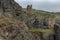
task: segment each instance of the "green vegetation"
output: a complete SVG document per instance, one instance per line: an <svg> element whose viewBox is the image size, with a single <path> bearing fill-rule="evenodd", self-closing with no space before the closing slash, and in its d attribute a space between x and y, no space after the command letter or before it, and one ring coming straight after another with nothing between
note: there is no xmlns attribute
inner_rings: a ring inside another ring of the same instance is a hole
<svg viewBox="0 0 60 40"><path fill-rule="evenodd" d="M36 29L32 28L34 29L29 29L30 32L53 32L53 29L44 29L38 28L40 29Z"/></svg>
<svg viewBox="0 0 60 40"><path fill-rule="evenodd" d="M14 19L11 18L5 17L0 19L0 24L6 23L9 24L7 23L12 23L17 19L12 18Z"/></svg>
<svg viewBox="0 0 60 40"><path fill-rule="evenodd" d="M50 18L54 16L52 15L57 16L59 16L55 19L60 20L60 12L49 12L41 10L32 9L32 14L36 15L39 20L45 19L46 18ZM24 8L23 7L23 11L26 11L28 9Z"/></svg>
<svg viewBox="0 0 60 40"><path fill-rule="evenodd" d="M58 13L59 14L51 12L50 12L39 10L37 10L33 9L32 12L32 14L36 15L36 17L37 17L39 21L50 18L56 18L56 20L57 20L56 16L60 14ZM29 31L32 32L53 32L55 30L49 29L40 29L42 28L37 29L33 28L29 28ZM27 9L23 8L24 11L27 11L25 10Z"/></svg>

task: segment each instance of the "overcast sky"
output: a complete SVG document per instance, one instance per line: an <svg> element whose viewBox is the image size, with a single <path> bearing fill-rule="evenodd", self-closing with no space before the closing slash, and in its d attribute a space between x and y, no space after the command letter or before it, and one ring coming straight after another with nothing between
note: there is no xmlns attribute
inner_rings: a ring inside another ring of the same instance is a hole
<svg viewBox="0 0 60 40"><path fill-rule="evenodd" d="M28 4L32 4L32 7L35 9L48 11L53 12L60 12L60 0L15 0L16 2L20 4L23 8L26 8Z"/></svg>

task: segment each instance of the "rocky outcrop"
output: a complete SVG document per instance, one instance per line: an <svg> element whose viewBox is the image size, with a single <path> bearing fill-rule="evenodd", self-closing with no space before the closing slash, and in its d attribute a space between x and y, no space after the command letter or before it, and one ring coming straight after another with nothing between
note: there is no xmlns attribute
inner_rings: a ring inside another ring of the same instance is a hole
<svg viewBox="0 0 60 40"><path fill-rule="evenodd" d="M0 0L0 13L1 15L0 16L2 16L2 17L0 18L0 40L40 40L40 33L39 34L38 33L32 33L32 32L29 32L28 28L23 20L23 22L13 18L13 17L18 16L21 14L22 15L22 7L16 3L14 0ZM32 17L29 17L33 15L29 15L27 14L28 16L25 16L26 18L28 18L27 22L26 23L29 22L34 19ZM5 18L5 17L8 17L8 18ZM26 19L23 17L24 19ZM29 10L30 8L28 9ZM10 18L10 17L12 17ZM31 18L29 19L29 18ZM24 15L24 14L23 14ZM3 16L2 15L3 15Z"/></svg>
<svg viewBox="0 0 60 40"><path fill-rule="evenodd" d="M28 30L28 28L24 22L19 21L15 19L5 17L1 19L0 20L0 40L40 40L41 38L40 34L41 35L40 33L33 33ZM16 23L17 23L17 24L16 25Z"/></svg>
<svg viewBox="0 0 60 40"><path fill-rule="evenodd" d="M17 4L14 0L0 0L0 9L3 13L5 16L12 17L16 16L16 14L20 14L22 11L22 7Z"/></svg>
<svg viewBox="0 0 60 40"><path fill-rule="evenodd" d="M25 12L22 11L22 7L19 5L13 0L0 0L0 40L54 40L53 36L54 34L53 35L54 31L53 33L47 32L41 33L43 32L38 32L34 33L29 31L29 27L35 26L32 28L36 27L39 25L39 21L40 20L36 19L36 15L32 14L32 5L28 5L27 7L27 11ZM46 26L51 27L52 26L53 27L55 23L55 20L52 20L48 19L48 21L44 21L49 25ZM59 32L56 33L60 34ZM20 20L17 20L18 18ZM7 17L9 18L4 18ZM15 19L16 17L17 19ZM52 19L53 19L53 18L52 17ZM40 27L38 27L38 28L39 28ZM55 29L54 28L54 30L55 30ZM56 38L56 35L55 36ZM37 25L37 26L36 26L36 25Z"/></svg>

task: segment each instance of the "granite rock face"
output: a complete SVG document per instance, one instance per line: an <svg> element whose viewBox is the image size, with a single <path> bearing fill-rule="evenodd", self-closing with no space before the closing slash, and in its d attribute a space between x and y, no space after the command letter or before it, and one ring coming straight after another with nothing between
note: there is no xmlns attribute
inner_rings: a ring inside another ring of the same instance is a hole
<svg viewBox="0 0 60 40"><path fill-rule="evenodd" d="M18 21L19 20L15 21L16 19L10 23L8 22L8 23L6 22L5 23L2 23L0 24L0 40L40 40L40 34L37 34L37 33L31 33L31 32L30 33L27 26L25 26L26 24L22 23L21 21ZM22 13L22 7L16 3L14 0L0 0L0 16L4 15L3 16L5 16L10 18L10 17L12 18L16 16L19 16ZM31 19L32 17L30 17ZM27 14L27 15L29 15ZM30 8L29 8L30 9ZM28 17L28 16L27 16ZM3 18L2 18L3 19ZM5 20L5 19L4 20ZM10 20L9 20L10 21ZM28 20L29 21L29 20ZM13 23L12 23L13 22ZM16 24L17 23L17 24ZM35 34L36 34L36 35Z"/></svg>
<svg viewBox="0 0 60 40"><path fill-rule="evenodd" d="M16 16L17 13L21 13L22 7L17 4L14 0L0 0L0 11L2 11L5 16L11 17Z"/></svg>
<svg viewBox="0 0 60 40"><path fill-rule="evenodd" d="M39 31L38 33L33 33L29 31L27 26L32 26L33 25L34 26L35 25L37 27L39 23L39 21L38 20L36 20L36 16L32 14L32 5L29 5L27 6L27 11L25 12L22 11L22 7L16 3L14 0L0 0L0 17L2 17L2 16L11 17L12 18L17 16L20 16L19 19L23 20L23 22L22 21L18 21L19 20L15 21L16 19L11 22L11 23L9 23L7 24L7 22L0 24L0 40L54 40L54 38L53 38L53 33L48 32L48 33L46 32L46 33L40 33ZM48 27L50 25L51 26L52 24L51 23L52 23L52 22L48 21L49 24ZM57 32L58 33L58 35L60 34L59 32ZM53 24L55 24L55 22L53 22ZM60 36L57 36L60 37ZM7 21L5 20L5 21ZM12 23L12 22L14 22ZM33 25L33 24L35 24ZM26 26L26 25L28 25ZM57 37L55 36L55 37ZM24 22L24 23L23 23ZM51 24L51 25L50 24ZM59 29L60 30L60 29ZM50 39L51 38L51 39Z"/></svg>
<svg viewBox="0 0 60 40"><path fill-rule="evenodd" d="M11 18L2 18L2 20L0 20L0 40L40 40L41 39L40 36L41 34L40 33L33 33L29 31L28 28L24 22L21 21L19 21L15 19L11 19ZM10 20L9 19L10 19ZM4 20L4 21L3 21ZM3 22L4 22L4 23ZM17 23L17 24L16 24Z"/></svg>

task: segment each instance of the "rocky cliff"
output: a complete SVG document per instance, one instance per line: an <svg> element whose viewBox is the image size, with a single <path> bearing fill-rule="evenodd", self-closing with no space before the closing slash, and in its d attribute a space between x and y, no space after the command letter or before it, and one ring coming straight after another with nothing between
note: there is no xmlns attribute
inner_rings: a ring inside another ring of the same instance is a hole
<svg viewBox="0 0 60 40"><path fill-rule="evenodd" d="M2 11L1 14L2 12L5 16L12 17L16 16L17 12L18 14L22 12L22 7L17 4L14 0L0 0L0 11Z"/></svg>
<svg viewBox="0 0 60 40"><path fill-rule="evenodd" d="M27 25L24 23L26 22L20 21L14 18L16 17L23 13L22 11L22 7L19 5L13 0L0 0L0 40L40 40L40 35L39 37L40 33L38 34L29 32Z"/></svg>
<svg viewBox="0 0 60 40"><path fill-rule="evenodd" d="M53 36L54 37L54 32L52 32L50 33L50 32L44 32L42 33L42 32L31 32L29 30L30 27L32 27L33 23L36 25L36 24L39 24L39 22L37 18L36 15L32 14L32 5L29 5L27 6L27 11L24 12L22 9L22 7L19 5L14 0L0 0L0 40L54 40ZM53 26L55 22L53 23ZM38 23L37 22L38 21ZM36 26L36 27L38 27ZM37 20L37 21L36 20ZM50 21L49 21L50 22ZM55 36L56 37L56 36Z"/></svg>

